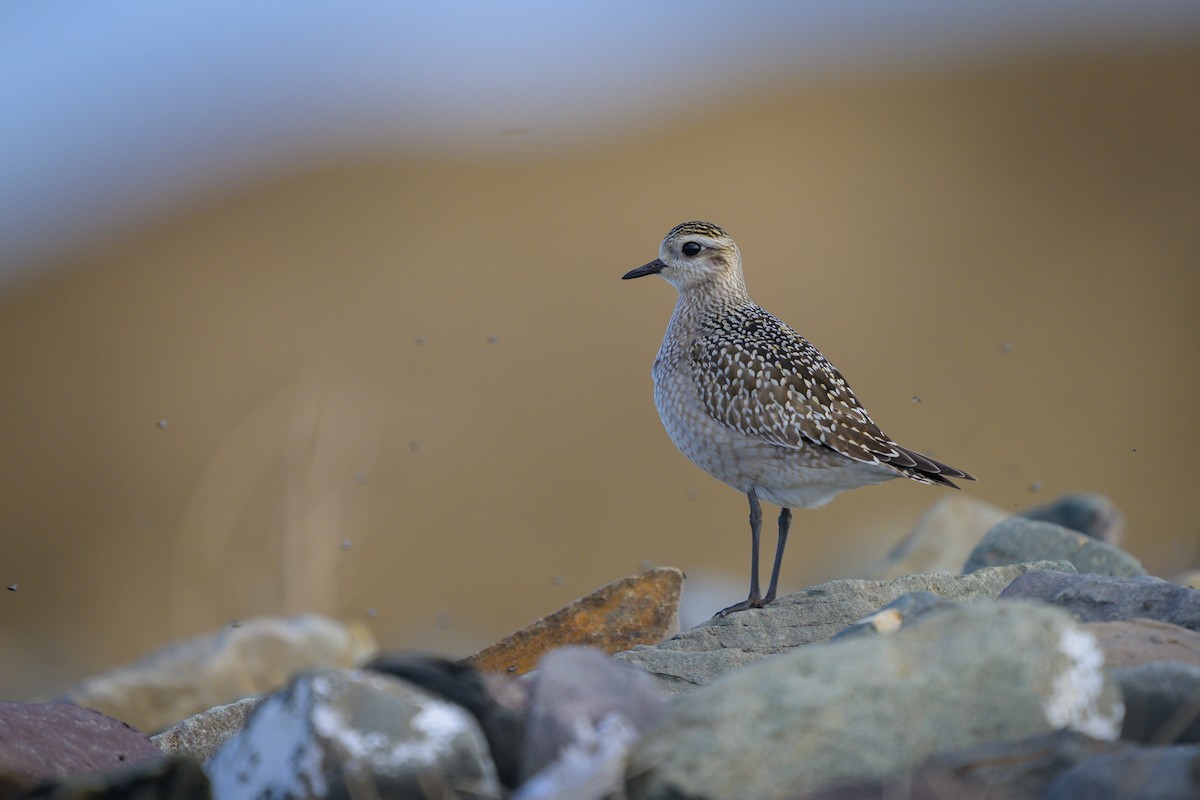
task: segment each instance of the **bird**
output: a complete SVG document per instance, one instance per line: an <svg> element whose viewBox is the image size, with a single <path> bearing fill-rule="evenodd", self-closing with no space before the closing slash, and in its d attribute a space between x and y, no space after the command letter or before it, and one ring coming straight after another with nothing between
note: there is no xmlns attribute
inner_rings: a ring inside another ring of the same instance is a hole
<svg viewBox="0 0 1200 800"><path fill-rule="evenodd" d="M776 598L779 575L794 508L814 508L824 504L843 491L902 477L921 483L959 488L951 479L975 480L972 475L898 444L875 424L840 372L811 343L778 318L752 301L747 293L740 250L727 231L708 221L687 221L672 228L662 240L657 258L622 275L623 281L658 274L677 290L677 301L652 368L655 406L670 439L695 465L747 496L750 505L751 571L748 599L717 612L716 617L766 606ZM768 590L762 595L758 579L763 500L780 506L776 549Z"/></svg>

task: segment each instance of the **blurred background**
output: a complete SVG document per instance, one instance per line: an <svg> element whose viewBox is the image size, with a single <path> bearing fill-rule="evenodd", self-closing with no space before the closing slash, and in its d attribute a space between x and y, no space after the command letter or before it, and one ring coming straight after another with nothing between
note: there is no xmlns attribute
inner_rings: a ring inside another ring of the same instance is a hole
<svg viewBox="0 0 1200 800"><path fill-rule="evenodd" d="M720 2L443 4L114 0L3 5L0 25L0 583L0 697L23 700L176 639L254 615L313 611L368 620L383 645L465 655L604 583L654 564L684 568L707 614L744 597L748 556L745 498L697 470L671 447L652 407L650 369L675 297L665 282L618 279L654 256L663 233L684 219L712 219L738 238L752 295L814 342L841 369L880 425L900 442L976 474L969 494L1014 511L1078 490L1106 492L1126 515L1126 547L1163 577L1200 564L1195 455L1200 439L1200 3L1189 2ZM864 573L943 492L897 480L797 514L784 574L786 589Z"/></svg>

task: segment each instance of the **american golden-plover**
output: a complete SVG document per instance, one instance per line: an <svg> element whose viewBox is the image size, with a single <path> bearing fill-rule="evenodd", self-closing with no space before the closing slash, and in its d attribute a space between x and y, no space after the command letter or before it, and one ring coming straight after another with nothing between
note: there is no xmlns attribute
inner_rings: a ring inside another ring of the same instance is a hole
<svg viewBox="0 0 1200 800"><path fill-rule="evenodd" d="M814 508L827 502L839 492L899 477L957 488L950 478L975 479L968 474L897 444L874 423L837 369L806 339L750 299L745 286L740 250L722 228L704 221L689 221L672 228L661 242L658 258L623 275L623 280L659 274L678 290L678 299L652 369L655 403L668 436L683 454L711 475L748 495L752 541L750 592L746 600L720 611L718 616L766 605L774 599L793 508ZM761 595L758 574L762 513L759 499L781 505L775 556L767 594Z"/></svg>

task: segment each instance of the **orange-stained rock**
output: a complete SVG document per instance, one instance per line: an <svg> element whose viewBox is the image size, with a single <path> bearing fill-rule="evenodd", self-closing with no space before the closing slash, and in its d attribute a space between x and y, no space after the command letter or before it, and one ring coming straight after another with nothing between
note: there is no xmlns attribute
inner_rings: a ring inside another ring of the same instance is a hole
<svg viewBox="0 0 1200 800"><path fill-rule="evenodd" d="M540 657L555 647L570 644L592 645L610 653L627 650L638 644L655 644L679 631L678 608L684 574L676 568L657 568L612 582L514 633L464 660L479 670L523 674L532 670Z"/></svg>

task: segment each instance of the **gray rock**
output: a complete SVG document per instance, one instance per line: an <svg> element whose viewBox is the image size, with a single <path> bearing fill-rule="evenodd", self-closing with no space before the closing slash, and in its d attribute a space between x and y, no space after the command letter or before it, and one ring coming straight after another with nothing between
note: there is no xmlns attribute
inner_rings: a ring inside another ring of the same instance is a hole
<svg viewBox="0 0 1200 800"><path fill-rule="evenodd" d="M526 687L517 678L498 673L481 673L469 664L426 655L392 653L380 656L369 663L366 668L394 676L461 706L475 717L486 739L501 782L507 786L516 786L519 781L520 755L524 748L524 718L527 708Z"/></svg>
<svg viewBox="0 0 1200 800"><path fill-rule="evenodd" d="M891 550L882 560L870 568L863 577L873 579L893 579L912 574L946 571L957 573L972 551L988 530L1010 515L1004 510L963 493L948 493L932 505L917 522L912 531Z"/></svg>
<svg viewBox="0 0 1200 800"><path fill-rule="evenodd" d="M884 781L837 785L803 796L802 800L879 800L883 798L903 798L910 800L1025 800L1039 797L1062 772L1092 755L1117 751L1130 745L1100 741L1074 731L1059 730L1017 740L989 742L936 754L915 772Z"/></svg>
<svg viewBox="0 0 1200 800"><path fill-rule="evenodd" d="M1010 517L989 530L968 558L963 568L965 574L985 567L1040 560L1063 560L1071 562L1079 573L1124 576L1145 576L1147 572L1137 559L1121 550L1089 536L1052 523L1033 520L1022 517Z"/></svg>
<svg viewBox="0 0 1200 800"><path fill-rule="evenodd" d="M1090 622L1083 626L1097 638L1105 652L1106 664L1110 669L1135 666L1160 661L1186 662L1200 667L1200 633L1173 624L1138 618L1140 619Z"/></svg>
<svg viewBox="0 0 1200 800"><path fill-rule="evenodd" d="M1122 739L1158 745L1200 743L1200 665L1174 662L1154 662L1131 667L1115 669L1110 672L1122 689L1126 710L1122 731Z"/></svg>
<svg viewBox="0 0 1200 800"><path fill-rule="evenodd" d="M936 573L906 576L892 580L837 580L784 596L765 608L711 620L655 646L640 646L612 657L620 662L638 666L655 676L659 691L671 696L712 682L723 674L768 656L826 640L905 593L923 591L961 603L994 598L1019 575L1038 570L1074 570L1067 562L1039 562L986 569L967 575Z"/></svg>
<svg viewBox="0 0 1200 800"><path fill-rule="evenodd" d="M624 766L629 750L640 737L640 732L618 711L603 716L596 724L577 718L571 741L561 749L556 759L519 787L512 796L512 800L606 800L623 797Z"/></svg>
<svg viewBox="0 0 1200 800"><path fill-rule="evenodd" d="M839 632L830 641L836 641L848 638L866 636L889 635L894 633L902 627L935 610L957 607L958 604L927 591L917 591L903 594L880 609Z"/></svg>
<svg viewBox="0 0 1200 800"><path fill-rule="evenodd" d="M630 800L669 798L785 798L841 782L885 779L910 771L940 750L1070 728L1104 740L1116 740L1122 719L1119 692L1103 668L1103 656L1095 640L1062 611L1039 604L995 602L965 606L933 614L891 636L845 640L781 655L757 663L676 701L669 715L635 747L626 773Z"/></svg>
<svg viewBox="0 0 1200 800"><path fill-rule="evenodd" d="M286 618L265 617L246 620L218 631L188 639L147 655L134 664L90 678L65 691L57 700L91 707L148 732L158 732L207 709L250 696L265 694L282 687L291 675L302 670L317 667L348 668L363 663L378 650L364 623L343 623L318 615L300 615Z"/></svg>
<svg viewBox="0 0 1200 800"><path fill-rule="evenodd" d="M1096 575L1077 575L1048 571L1023 574L1002 592L1001 597L1034 599L1063 607L1085 622L1146 618L1169 623L1193 630L1200 630L1200 591L1151 577L1111 577Z"/></svg>
<svg viewBox="0 0 1200 800"><path fill-rule="evenodd" d="M1193 800L1200 796L1200 746L1183 746L1137 748L1094 756L1067 770L1054 781L1043 796L1043 800L1162 800Z"/></svg>
<svg viewBox="0 0 1200 800"><path fill-rule="evenodd" d="M500 798L502 791L477 722L467 711L414 686L374 672L324 670L300 675L283 691L266 699L252 714L242 733L223 746L206 765L214 796L224 800L267 797L390 798Z"/></svg>
<svg viewBox="0 0 1200 800"><path fill-rule="evenodd" d="M242 730L251 711L261 702L262 698L246 698L230 704L218 706L191 717L150 739L163 753L184 755L201 762L206 761L227 741Z"/></svg>
<svg viewBox="0 0 1200 800"><path fill-rule="evenodd" d="M530 688L530 703L526 726L527 734L521 774L528 779L558 759L562 751L580 739L590 740L603 719L615 715L625 720L636 731L642 731L660 718L666 711L666 703L658 693L652 678L642 671L615 662L600 649L581 646L568 646L553 650L540 660Z"/></svg>
<svg viewBox="0 0 1200 800"><path fill-rule="evenodd" d="M1080 532L1116 547L1120 547L1124 534L1124 518L1111 499L1101 493L1074 493L1065 495L1052 503L1021 512L1020 516L1033 520L1048 522Z"/></svg>
<svg viewBox="0 0 1200 800"><path fill-rule="evenodd" d="M0 773L13 788L26 788L41 782L91 775L159 758L161 753L143 734L128 725L91 709L66 704L6 702L0 702Z"/></svg>

